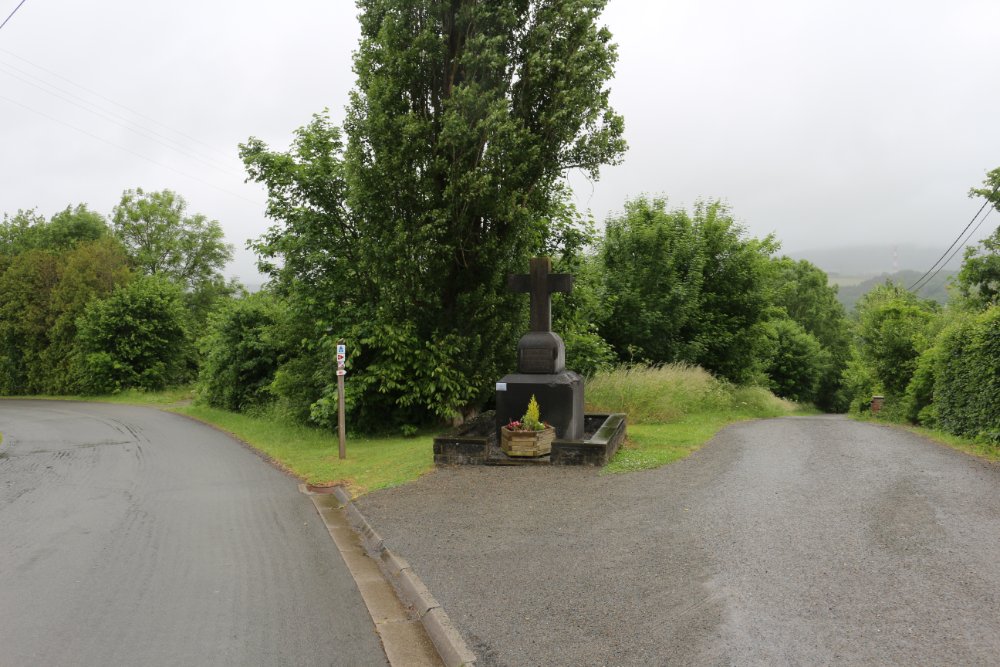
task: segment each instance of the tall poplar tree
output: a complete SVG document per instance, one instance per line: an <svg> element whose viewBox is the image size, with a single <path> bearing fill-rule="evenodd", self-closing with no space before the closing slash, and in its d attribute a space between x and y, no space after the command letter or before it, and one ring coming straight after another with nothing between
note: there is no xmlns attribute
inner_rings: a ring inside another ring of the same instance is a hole
<svg viewBox="0 0 1000 667"><path fill-rule="evenodd" d="M566 172L578 168L596 179L601 165L617 163L624 153L623 120L609 105L608 88L617 54L608 30L598 24L606 0L359 0L361 36L354 63L357 79L345 120L346 148L319 120L301 131L289 154L272 153L256 139L243 146L243 156L253 179L266 183L270 194L269 211L290 224L272 231L259 247L265 259L291 251L297 257L323 255L294 275L274 267L289 290L305 281L328 286L329 293L315 296L337 302L339 308L315 319L353 341L354 408L361 417L413 421L431 413L446 418L485 402L495 379L508 370L526 319L524 303L505 290L506 274L526 271L528 257L558 245L567 206ZM341 174L345 199L332 202L310 174ZM326 253L304 252L290 235L329 243ZM316 268L356 279L330 283ZM328 152L309 152L308 146L324 147ZM317 205L327 216L311 215Z"/></svg>

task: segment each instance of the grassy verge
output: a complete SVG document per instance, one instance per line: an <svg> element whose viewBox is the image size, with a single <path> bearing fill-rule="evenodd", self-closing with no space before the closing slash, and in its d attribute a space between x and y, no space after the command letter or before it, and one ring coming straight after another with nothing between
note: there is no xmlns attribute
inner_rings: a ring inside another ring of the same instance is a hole
<svg viewBox="0 0 1000 667"><path fill-rule="evenodd" d="M746 420L816 412L778 398L760 387L740 387L719 380L700 368L680 365L620 368L598 374L586 383L587 412L627 412L629 438L605 470L612 473L651 469L689 456L728 424ZM88 400L150 406L182 414L205 422L231 434L271 458L275 463L308 483L319 486L343 483L354 495L407 483L433 469L432 438L427 434L415 437L348 437L346 460L339 460L337 437L326 431L289 422L276 413L253 416L234 413L191 403L194 393L190 387L152 393L129 391L112 396L61 398L65 400Z"/></svg>
<svg viewBox="0 0 1000 667"><path fill-rule="evenodd" d="M1000 447L941 431L887 420L865 415L852 414L850 418L860 421L875 423L905 430L929 439L937 443L979 458L993 462L1000 462Z"/></svg>
<svg viewBox="0 0 1000 667"><path fill-rule="evenodd" d="M330 432L293 423L275 415L252 416L191 404L194 393L191 388L179 388L158 392L127 391L108 396L70 397L62 396L28 397L63 400L108 402L153 407L185 415L207 423L235 436L271 459L279 466L310 484L318 486L344 485L355 496L373 490L399 485L413 480L433 469L432 436L398 437L348 437L346 447L347 458L342 461L338 458L338 437Z"/></svg>
<svg viewBox="0 0 1000 667"><path fill-rule="evenodd" d="M816 414L816 410L782 400L761 387L740 387L717 379L701 368L678 364L657 367L624 367L601 373L587 383L587 407L590 412L627 412L629 421L627 441L605 470L610 473L625 472L654 468L685 458L698 449L727 425L740 421L797 414Z"/></svg>
<svg viewBox="0 0 1000 667"><path fill-rule="evenodd" d="M154 407L161 407L174 406L189 403L194 399L195 391L192 386L182 386L154 392L149 392L137 390L127 390L116 394L92 396L40 395L10 396L2 397L13 399L76 401L127 404Z"/></svg>
<svg viewBox="0 0 1000 667"><path fill-rule="evenodd" d="M279 418L268 416L249 416L198 405L169 409L200 420L232 434L274 460L277 464L310 484L321 486L343 484L355 495L381 488L395 486L411 481L433 469L432 438L428 435L409 437L348 437L346 444L347 457L343 461L338 458L338 440L335 434L315 428L289 423Z"/></svg>

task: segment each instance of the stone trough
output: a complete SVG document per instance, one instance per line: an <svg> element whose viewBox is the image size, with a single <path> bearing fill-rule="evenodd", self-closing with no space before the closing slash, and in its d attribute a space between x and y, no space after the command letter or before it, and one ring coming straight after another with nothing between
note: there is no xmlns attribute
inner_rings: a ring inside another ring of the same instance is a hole
<svg viewBox="0 0 1000 667"><path fill-rule="evenodd" d="M624 440L626 429L625 415L620 413L610 414L586 414L584 418L584 434L581 440L554 439L550 455L534 458L510 457L500 449L495 413L487 412L476 419L435 438L433 444L435 465L573 465L604 466L610 461Z"/></svg>

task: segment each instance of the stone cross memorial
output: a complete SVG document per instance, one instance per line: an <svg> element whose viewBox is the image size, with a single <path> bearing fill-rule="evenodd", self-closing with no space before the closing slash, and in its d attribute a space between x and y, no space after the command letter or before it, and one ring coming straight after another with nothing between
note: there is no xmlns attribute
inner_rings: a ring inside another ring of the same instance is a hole
<svg viewBox="0 0 1000 667"><path fill-rule="evenodd" d="M584 421L583 380L579 374L565 369L565 346L560 336L551 331L551 294L555 292L570 293L574 279L568 274L551 274L551 260L547 257L531 258L529 274L508 276L508 288L515 292L526 292L530 294L530 330L518 342L518 372L506 376L497 383L497 429L523 415L531 396L535 396L539 404L542 420L555 427L556 438L566 440L578 440L582 438Z"/></svg>
<svg viewBox="0 0 1000 667"><path fill-rule="evenodd" d="M551 331L551 292L571 293L573 280L569 274L552 274L550 258L544 257L530 260L530 275L509 275L508 280L508 288L515 292L528 292L530 296L530 332L522 337L518 345L518 372L523 373L557 373L565 369L565 350L563 342L559 336Z"/></svg>

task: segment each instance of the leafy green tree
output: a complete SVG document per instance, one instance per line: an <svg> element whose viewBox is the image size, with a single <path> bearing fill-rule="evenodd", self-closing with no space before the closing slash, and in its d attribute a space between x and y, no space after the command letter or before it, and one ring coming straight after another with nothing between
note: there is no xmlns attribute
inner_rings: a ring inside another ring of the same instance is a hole
<svg viewBox="0 0 1000 667"><path fill-rule="evenodd" d="M116 392L131 388L157 390L186 379L190 349L185 325L187 316L180 287L162 276L145 276L117 288L105 298L90 301L77 321L79 353L79 364L77 368L77 385L82 392L99 394Z"/></svg>
<svg viewBox="0 0 1000 667"><path fill-rule="evenodd" d="M937 308L935 303L920 299L899 285L889 282L864 295L858 304L857 343L861 360L867 365L880 390L897 398L902 396L916 369L918 359L922 352L929 347L936 333L934 327Z"/></svg>
<svg viewBox="0 0 1000 667"><path fill-rule="evenodd" d="M29 250L42 248L43 244L39 242L39 229L45 226L47 222L44 216L36 213L34 209L20 210L12 217L5 213L0 228L0 261L5 261L6 265L14 256ZM4 265L0 265L1 269Z"/></svg>
<svg viewBox="0 0 1000 667"><path fill-rule="evenodd" d="M322 116L298 133L290 153L274 153L254 139L241 148L252 179L269 187L269 214L285 224L264 238L265 269L272 265L299 309L316 323L308 353L322 358L327 333L351 341L352 358L355 419L363 425L445 418L476 409L492 396L492 382L512 366L515 343L526 321L524 303L505 289L506 274L526 271L527 260L560 237L551 220L566 206L565 173L572 168L597 176L601 165L619 161L624 151L622 119L609 107L607 86L617 56L608 31L597 24L605 0L502 0L486 3L469 0L359 0L361 39L354 61L358 78L345 121L346 143ZM266 260L269 253L285 259L284 269ZM302 382L318 383L314 373Z"/></svg>
<svg viewBox="0 0 1000 667"><path fill-rule="evenodd" d="M78 359L77 336L77 319L92 300L105 297L116 288L130 282L132 275L124 249L116 239L105 237L93 241L82 243L62 255L59 280L52 290L49 302L51 324L48 334L48 343L42 357L45 378L43 390L49 393L71 393L75 391L77 379L74 374Z"/></svg>
<svg viewBox="0 0 1000 667"><path fill-rule="evenodd" d="M965 249L963 265L958 275L958 283L959 291L973 307L979 310L1000 303L1000 225L992 234L975 246ZM1000 167L989 172L981 188L974 188L969 192L969 197L984 197L996 210L1000 212Z"/></svg>
<svg viewBox="0 0 1000 667"><path fill-rule="evenodd" d="M3 221L0 225L0 255L12 256L31 249L54 250L69 250L79 243L97 240L109 234L108 226L103 216L88 209L85 204L80 204L75 207L69 207L52 216L51 220L47 220L33 210L22 210L13 216L4 215Z"/></svg>
<svg viewBox="0 0 1000 667"><path fill-rule="evenodd" d="M963 264L957 278L957 285L960 293L964 298L964 305L976 310L982 310L1000 302L1000 225L993 233L977 245L965 248ZM969 193L969 197L982 197L986 199L986 204L1000 212L1000 167L988 172L981 188L972 188Z"/></svg>
<svg viewBox="0 0 1000 667"><path fill-rule="evenodd" d="M844 309L838 299L836 286L828 284L828 274L805 260L796 261L786 257L772 259L770 266L771 302L792 320L797 323L820 344L823 352L820 358L822 365L814 396L809 399L825 410L834 412L847 410L847 399L842 386L843 374L850 356L850 326Z"/></svg>
<svg viewBox="0 0 1000 667"><path fill-rule="evenodd" d="M795 401L808 403L816 400L820 381L829 365L829 352L824 349L818 340L799 323L789 318L778 318L769 321L765 329L770 348L765 369L769 386L776 395Z"/></svg>
<svg viewBox="0 0 1000 667"><path fill-rule="evenodd" d="M211 318L208 333L200 342L202 361L199 377L199 390L209 405L236 411L263 404L274 398L270 389L285 352L284 342L278 332L288 316L285 304L270 293L262 292L226 302Z"/></svg>
<svg viewBox="0 0 1000 667"><path fill-rule="evenodd" d="M681 361L696 364L738 383L753 379L759 374L765 336L763 325L768 307L768 258L777 248L772 239L749 239L722 202L697 203L692 213L679 209L668 212L666 199L639 198L626 203L624 214L608 220L600 255L605 279L606 315L599 328L602 335L613 347L621 359L665 363Z"/></svg>
<svg viewBox="0 0 1000 667"><path fill-rule="evenodd" d="M161 275L175 282L187 291L195 291L201 286L219 278L224 265L232 256L232 247L225 242L221 224L201 214L188 215L186 200L170 190L148 193L139 188L125 191L112 213L113 230L126 247L135 267L145 275Z"/></svg>
<svg viewBox="0 0 1000 667"><path fill-rule="evenodd" d="M110 230L104 216L91 210L84 204L79 204L74 207L67 206L64 210L54 214L43 232L43 247L54 249L70 249L81 243L94 241L110 236Z"/></svg>
<svg viewBox="0 0 1000 667"><path fill-rule="evenodd" d="M50 305L51 293L59 282L60 264L58 253L46 250L30 249L13 256L0 278L0 394L28 394L40 392L44 384L44 371L41 358L48 344L48 335L54 319Z"/></svg>
<svg viewBox="0 0 1000 667"><path fill-rule="evenodd" d="M994 232L975 246L965 249L964 261L958 276L959 291L974 308L981 310L993 305L1000 305L1000 225Z"/></svg>

